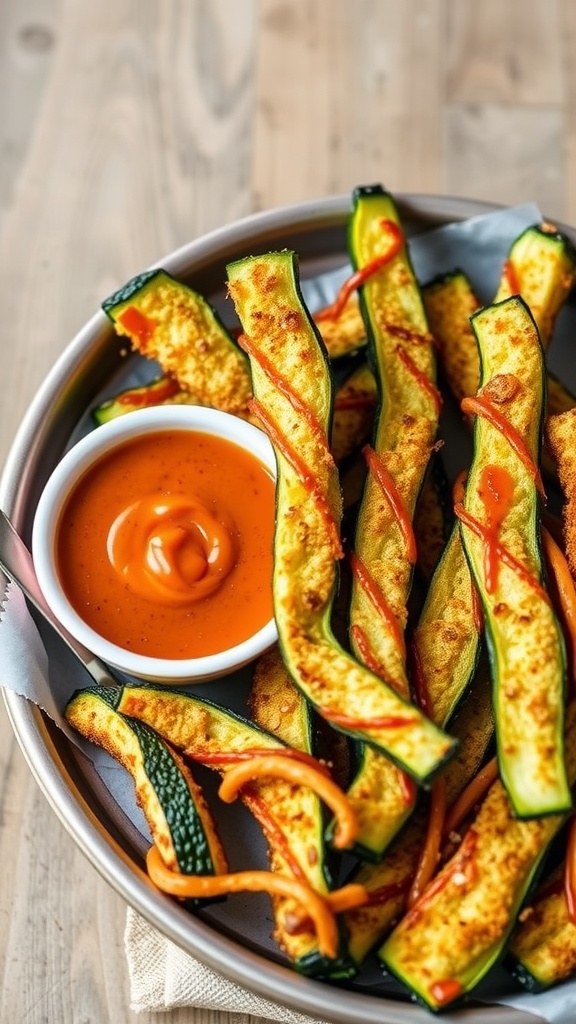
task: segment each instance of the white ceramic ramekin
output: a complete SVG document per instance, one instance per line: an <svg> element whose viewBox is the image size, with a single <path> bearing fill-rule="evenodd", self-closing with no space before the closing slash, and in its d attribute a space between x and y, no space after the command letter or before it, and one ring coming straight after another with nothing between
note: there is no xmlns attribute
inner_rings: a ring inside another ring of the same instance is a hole
<svg viewBox="0 0 576 1024"><path fill-rule="evenodd" d="M211 409L185 405L167 405L146 408L131 412L98 427L81 439L63 457L50 476L40 497L35 515L32 534L32 554L39 583L46 600L61 623L70 634L109 666L142 680L172 684L198 683L226 675L246 665L275 643L278 636L274 618L246 640L220 653L189 659L165 659L136 654L111 642L87 625L66 597L58 576L56 554L56 535L61 512L74 487L86 471L104 455L130 439L164 430L176 429L219 436L252 453L276 476L276 465L272 446L267 436L255 426L234 416Z"/></svg>

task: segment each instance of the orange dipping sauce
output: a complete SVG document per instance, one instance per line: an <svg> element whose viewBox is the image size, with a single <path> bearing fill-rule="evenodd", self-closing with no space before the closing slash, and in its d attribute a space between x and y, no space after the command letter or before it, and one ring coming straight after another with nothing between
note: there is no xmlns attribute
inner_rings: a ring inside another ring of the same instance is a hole
<svg viewBox="0 0 576 1024"><path fill-rule="evenodd" d="M208 434L169 428L126 441L101 458L85 473L65 503L58 525L56 541L57 570L65 594L76 611L89 626L112 643L142 656L171 659L188 659L219 653L248 639L273 617L272 584L275 484L268 468L260 460L229 440Z"/></svg>

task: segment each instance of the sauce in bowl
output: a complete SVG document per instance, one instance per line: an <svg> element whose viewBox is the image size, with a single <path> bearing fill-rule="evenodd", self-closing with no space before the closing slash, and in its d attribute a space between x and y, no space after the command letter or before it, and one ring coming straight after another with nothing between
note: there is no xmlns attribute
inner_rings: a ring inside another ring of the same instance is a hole
<svg viewBox="0 0 576 1024"><path fill-rule="evenodd" d="M79 616L97 633L118 646L139 655L165 659L191 659L219 653L250 638L273 617L272 579L275 485L270 470L258 458L225 437L170 428L128 439L99 458L82 476L68 496L58 519L55 542L57 572L64 594Z"/></svg>

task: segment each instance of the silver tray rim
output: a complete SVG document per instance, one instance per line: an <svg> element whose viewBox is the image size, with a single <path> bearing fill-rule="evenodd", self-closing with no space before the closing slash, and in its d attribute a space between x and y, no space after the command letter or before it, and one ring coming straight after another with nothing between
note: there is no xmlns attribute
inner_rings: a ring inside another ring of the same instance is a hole
<svg viewBox="0 0 576 1024"><path fill-rule="evenodd" d="M35 704L7 689L3 693L10 723L29 768L46 799L77 846L106 881L151 925L189 954L233 982L270 1001L335 1024L355 1024L360 1018L367 1024L430 1024L431 1013L412 1004L341 988L303 976L256 953L189 914L153 888L138 857L131 856L122 840L109 832L102 820L97 794L84 777L78 778L72 764L63 756L62 735ZM99 310L74 336L37 392L14 437L0 481L0 504L25 536L29 525L33 469L41 452L58 434L59 421L53 409L63 387L74 388L81 382L85 363L95 346L102 346L110 331L107 318ZM338 227L343 233L350 208L350 194L342 194L254 213L186 244L152 264L184 278L219 259L222 265L251 251L253 247L272 248L291 232L307 237L309 233ZM425 230L505 208L502 204L462 197L401 193L395 196L401 215ZM529 1024L535 1016L500 1005L476 1005L450 1014L450 1020L483 1024ZM576 243L575 229L554 222Z"/></svg>

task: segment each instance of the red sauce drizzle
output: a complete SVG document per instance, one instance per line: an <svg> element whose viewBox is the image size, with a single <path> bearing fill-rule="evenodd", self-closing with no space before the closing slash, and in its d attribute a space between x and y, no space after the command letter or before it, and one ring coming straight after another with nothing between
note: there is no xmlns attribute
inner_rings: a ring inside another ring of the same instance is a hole
<svg viewBox="0 0 576 1024"><path fill-rule="evenodd" d="M389 334L402 340L409 341L419 344L430 344L434 342L433 336L428 333L424 333L387 322L385 325L385 329Z"/></svg>
<svg viewBox="0 0 576 1024"><path fill-rule="evenodd" d="M405 772L399 768L397 770L400 784L402 789L404 802L407 807L409 807L413 805L416 798L417 790L417 786L414 780Z"/></svg>
<svg viewBox="0 0 576 1024"><path fill-rule="evenodd" d="M125 404L134 407L143 407L162 403L180 392L181 388L175 379L167 377L163 380L162 385L153 389L135 390L119 395L117 399L119 404Z"/></svg>
<svg viewBox="0 0 576 1024"><path fill-rule="evenodd" d="M375 656L364 630L361 626L357 624L350 625L349 634L364 664L376 675L387 682L395 691L399 696L404 697L403 686L394 680L390 679L386 671L383 666Z"/></svg>
<svg viewBox="0 0 576 1024"><path fill-rule="evenodd" d="M399 358L405 367L415 380L418 385L432 400L437 415L439 414L442 406L442 398L439 391L436 387L416 365L409 355L400 347L397 347L396 352Z"/></svg>
<svg viewBox="0 0 576 1024"><path fill-rule="evenodd" d="M381 457L368 443L362 450L365 459L370 472L380 487L391 509L403 536L406 548L406 557L411 565L415 564L417 556L416 541L409 512L399 492L394 480Z"/></svg>
<svg viewBox="0 0 576 1024"><path fill-rule="evenodd" d="M334 710L323 707L319 709L322 716L334 724L348 729L357 730L399 728L413 724L419 720L415 717L394 715L384 716L378 716L371 718L356 717L341 713Z"/></svg>
<svg viewBox="0 0 576 1024"><path fill-rule="evenodd" d="M376 675L383 679L387 677L383 667L375 656L370 645L364 629L359 624L352 624L349 630L350 637L354 644L364 664Z"/></svg>
<svg viewBox="0 0 576 1024"><path fill-rule="evenodd" d="M309 753L292 748L251 748L241 751L191 751L186 754L188 758L203 764L213 766L224 765L228 766L237 764L257 757L266 756L270 754L278 755L307 764L326 775L331 776L327 766Z"/></svg>
<svg viewBox="0 0 576 1024"><path fill-rule="evenodd" d="M300 881L306 881L305 873L290 848L282 829L271 815L268 807L257 795L252 785L243 786L242 800L262 825L271 846L280 853L288 865L293 877Z"/></svg>
<svg viewBox="0 0 576 1024"><path fill-rule="evenodd" d="M253 341L245 334L241 334L238 339L239 345L251 357L255 360L274 385L288 400L294 409L305 419L315 438L323 448L329 462L333 465L333 458L329 450L325 431L309 405L303 401L289 381L277 371L271 360L257 348Z"/></svg>
<svg viewBox="0 0 576 1024"><path fill-rule="evenodd" d="M353 576L368 596L377 611L382 617L393 634L396 643L401 652L405 656L405 642L403 634L395 617L371 574L365 565L355 553L351 551L350 558L350 564Z"/></svg>
<svg viewBox="0 0 576 1024"><path fill-rule="evenodd" d="M478 488L478 493L486 511L486 538L484 560L485 587L488 593L493 593L496 588L499 560L496 545L500 528L511 505L514 494L514 481L510 474L502 467L495 465L488 465L481 470Z"/></svg>
<svg viewBox="0 0 576 1024"><path fill-rule="evenodd" d="M118 321L129 333L137 336L141 348L145 349L146 343L152 336L157 325L156 321L148 317L144 314L135 306L128 306L118 317Z"/></svg>
<svg viewBox="0 0 576 1024"><path fill-rule="evenodd" d="M253 399L248 404L249 408L261 421L272 442L292 467L310 494L314 496L318 508L325 521L327 532L331 540L332 551L335 558L344 557L337 525L325 496L319 487L315 478L299 455L290 444L275 422L264 408L258 401Z"/></svg>
<svg viewBox="0 0 576 1024"><path fill-rule="evenodd" d="M512 554L500 541L494 539L493 544L498 557L522 579L532 587L546 603L550 604L550 597L546 591L539 582ZM486 526L470 515L460 502L454 506L455 514L477 537L485 542L490 539Z"/></svg>
<svg viewBox="0 0 576 1024"><path fill-rule="evenodd" d="M473 863L473 859L476 849L479 834L471 827L466 834L458 851L441 873L434 878L426 888L421 896L402 920L402 928L410 928L418 921L425 909L431 904L434 899L448 884L457 873L465 876L468 882L473 882L476 873L476 869Z"/></svg>
<svg viewBox="0 0 576 1024"><path fill-rule="evenodd" d="M538 466L532 458L522 437L507 419L495 406L491 401L484 396L478 395L474 397L465 397L461 402L461 408L466 413L473 413L486 419L503 434L532 478L537 489L543 498L546 498L545 490Z"/></svg>
<svg viewBox="0 0 576 1024"><path fill-rule="evenodd" d="M505 278L508 288L513 295L520 294L521 290L519 279L514 266L511 260L507 259L503 266L503 277Z"/></svg>
<svg viewBox="0 0 576 1024"><path fill-rule="evenodd" d="M436 982L431 985L429 990L432 997L438 1005L443 1006L457 998L462 993L463 989L462 984L456 979L445 979Z"/></svg>
<svg viewBox="0 0 576 1024"><path fill-rule="evenodd" d="M342 285L334 302L314 314L314 320L318 322L327 319L337 319L343 310L351 294L394 258L401 249L404 239L402 229L393 221L384 218L380 223L384 231L391 236L391 244L386 252L376 257L363 267L354 272Z"/></svg>

